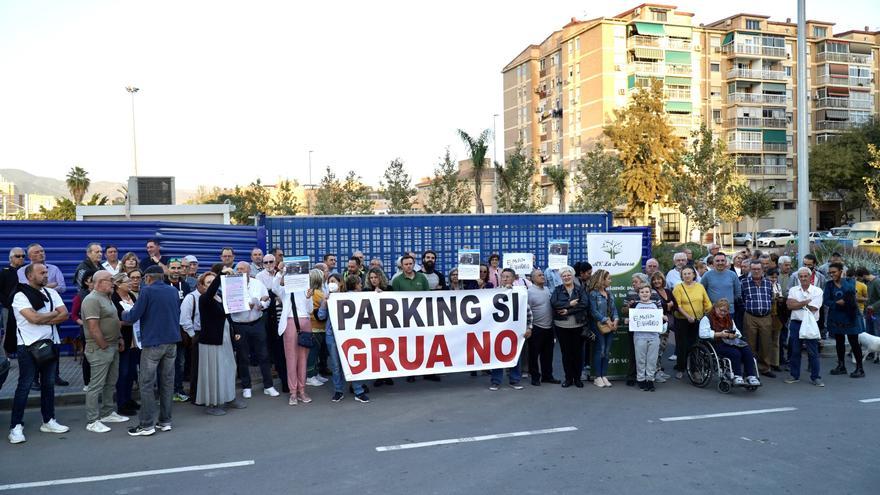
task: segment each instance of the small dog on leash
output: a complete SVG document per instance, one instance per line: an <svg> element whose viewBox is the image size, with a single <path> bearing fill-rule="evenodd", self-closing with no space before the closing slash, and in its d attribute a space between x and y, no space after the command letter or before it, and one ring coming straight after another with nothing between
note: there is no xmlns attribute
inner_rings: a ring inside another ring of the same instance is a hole
<svg viewBox="0 0 880 495"><path fill-rule="evenodd" d="M874 359L874 363L880 362L880 337L875 336L862 331L859 335L859 343L862 349L863 361L868 360L868 355L873 355ZM852 360L855 364L855 357L853 356Z"/></svg>

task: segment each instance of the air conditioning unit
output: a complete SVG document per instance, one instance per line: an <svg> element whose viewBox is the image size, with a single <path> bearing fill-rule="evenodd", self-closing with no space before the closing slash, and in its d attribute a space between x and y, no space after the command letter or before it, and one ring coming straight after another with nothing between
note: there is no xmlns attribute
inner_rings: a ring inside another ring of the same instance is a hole
<svg viewBox="0 0 880 495"><path fill-rule="evenodd" d="M720 118L715 118L714 121L716 124L720 124L722 123L722 119L719 117Z"/></svg>
<svg viewBox="0 0 880 495"><path fill-rule="evenodd" d="M615 65L615 71L620 71L622 70L622 66L620 65Z"/></svg>
<svg viewBox="0 0 880 495"><path fill-rule="evenodd" d="M695 51L697 52L701 52L702 50L701 46L700 45L696 45L694 48Z"/></svg>
<svg viewBox="0 0 880 495"><path fill-rule="evenodd" d="M713 48L714 53L720 53L721 51L721 47L719 46L717 46Z"/></svg>
<svg viewBox="0 0 880 495"><path fill-rule="evenodd" d="M625 89L619 89L618 92L619 95L625 95L626 91Z"/></svg>
<svg viewBox="0 0 880 495"><path fill-rule="evenodd" d="M175 177L152 177L130 176L128 183L128 194L131 205L174 205L176 201L175 184Z"/></svg>

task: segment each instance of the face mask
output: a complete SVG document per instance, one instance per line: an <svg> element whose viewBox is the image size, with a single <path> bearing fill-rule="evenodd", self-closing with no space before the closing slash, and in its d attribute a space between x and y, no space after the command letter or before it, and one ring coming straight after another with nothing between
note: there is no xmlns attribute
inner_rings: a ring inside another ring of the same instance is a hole
<svg viewBox="0 0 880 495"><path fill-rule="evenodd" d="M328 288L329 292L337 292L339 288L339 286L336 282L332 282L328 284Z"/></svg>

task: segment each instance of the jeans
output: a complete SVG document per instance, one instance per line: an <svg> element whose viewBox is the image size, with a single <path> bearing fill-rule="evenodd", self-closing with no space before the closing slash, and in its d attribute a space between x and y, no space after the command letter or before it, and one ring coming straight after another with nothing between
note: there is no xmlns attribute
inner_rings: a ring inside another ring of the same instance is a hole
<svg viewBox="0 0 880 495"><path fill-rule="evenodd" d="M591 375L594 377L606 377L607 373L609 357L615 331L603 334L596 328L594 332L596 339L593 345L593 365L591 369Z"/></svg>
<svg viewBox="0 0 880 495"><path fill-rule="evenodd" d="M332 379L334 386L334 391L340 393L344 393L345 385L346 381L343 373L340 358L332 329L328 326L325 338L328 350L329 363L332 374ZM355 394L360 395L363 391L362 381L356 381L351 383Z"/></svg>
<svg viewBox="0 0 880 495"><path fill-rule="evenodd" d="M716 344L715 348L720 358L728 358L731 363L731 367L732 371L735 376L743 376L744 373L746 377L752 376L757 377L758 372L755 368L755 362L754 355L750 347L742 347L732 346L722 342Z"/></svg>
<svg viewBox="0 0 880 495"><path fill-rule="evenodd" d="M88 344L85 353L86 357L91 365L91 379L88 392L86 394L86 415L87 423L91 423L114 412L113 391L118 378L119 352L115 342L103 350L93 344ZM102 402L99 407L99 397Z"/></svg>
<svg viewBox="0 0 880 495"><path fill-rule="evenodd" d="M237 342L237 350L236 348L238 373L242 388L251 388L250 365L250 352L256 354L263 381L264 388L272 388L273 384L266 340L265 320L262 318L253 322L245 323L233 323L235 330L242 336Z"/></svg>
<svg viewBox="0 0 880 495"><path fill-rule="evenodd" d="M517 384L521 381L522 375L520 365L518 361L512 368L506 368L510 369L509 376L509 384ZM503 378L504 368L491 369L491 375L490 380L492 384L500 385Z"/></svg>
<svg viewBox="0 0 880 495"><path fill-rule="evenodd" d="M132 393L133 385L138 379L138 365L140 361L141 350L136 348L131 348L119 353L118 378L116 384L116 397L117 409L123 408L126 403L132 401Z"/></svg>
<svg viewBox="0 0 880 495"><path fill-rule="evenodd" d="M174 376L174 394L184 394L183 384L185 372L185 363L187 352L187 348L183 342L178 342L176 346L175 371Z"/></svg>
<svg viewBox="0 0 880 495"><path fill-rule="evenodd" d="M553 379L553 370L552 366L554 347L554 337L552 328L542 328L537 326L533 326L531 337L526 342L529 348L528 363L528 368L532 380L546 380Z"/></svg>
<svg viewBox="0 0 880 495"><path fill-rule="evenodd" d="M141 352L139 382L139 388L141 399L141 408L139 412L140 427L151 428L156 424L156 404L155 389L157 378L157 371L161 371L161 377L158 381L159 399L158 424L170 424L173 392L176 352L176 343L172 343L149 347L145 347Z"/></svg>
<svg viewBox="0 0 880 495"><path fill-rule="evenodd" d="M797 320L791 320L789 324L789 339L790 373L793 378L800 379L800 374L802 347L802 342L807 348L808 360L810 367L810 378L814 381L820 379L820 362L818 350L818 339L809 339L801 340L799 337L799 331L802 322Z"/></svg>
<svg viewBox="0 0 880 495"><path fill-rule="evenodd" d="M34 362L26 346L21 345L17 347L17 357L19 369L19 377L13 401L13 406L11 416L10 429L23 422L23 417L27 402L29 392L36 376L40 374L41 400L41 411L44 424L55 417L54 402L54 380L58 363L57 359L51 361L38 368Z"/></svg>
<svg viewBox="0 0 880 495"><path fill-rule="evenodd" d="M659 334L641 332L635 333L631 332L634 345L634 360L637 371L635 379L640 382L649 381L654 381L657 368L657 358L659 353L660 339Z"/></svg>

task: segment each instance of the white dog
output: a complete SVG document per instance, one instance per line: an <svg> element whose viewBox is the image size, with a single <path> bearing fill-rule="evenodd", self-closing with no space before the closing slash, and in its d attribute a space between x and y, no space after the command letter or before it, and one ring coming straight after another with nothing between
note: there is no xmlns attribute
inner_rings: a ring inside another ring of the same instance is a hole
<svg viewBox="0 0 880 495"><path fill-rule="evenodd" d="M877 358L880 357L880 337L874 336L862 331L859 335L859 343L862 349L863 360L866 359L869 353L873 353L875 357L875 362L877 362ZM855 363L855 358L853 354L852 362Z"/></svg>

